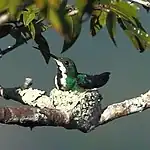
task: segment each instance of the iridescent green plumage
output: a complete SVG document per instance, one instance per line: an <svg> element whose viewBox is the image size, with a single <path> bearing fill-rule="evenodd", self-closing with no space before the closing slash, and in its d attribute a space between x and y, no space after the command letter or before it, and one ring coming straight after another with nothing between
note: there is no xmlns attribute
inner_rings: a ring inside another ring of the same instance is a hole
<svg viewBox="0 0 150 150"><path fill-rule="evenodd" d="M57 74L55 78L55 84L58 89L66 91L72 90L73 91L85 91L83 90L98 88L106 84L109 79L110 72L105 72L101 74L97 75L90 75L82 73L78 73L77 69L75 64L71 59L63 57L57 57L53 55L52 56L57 64Z"/></svg>

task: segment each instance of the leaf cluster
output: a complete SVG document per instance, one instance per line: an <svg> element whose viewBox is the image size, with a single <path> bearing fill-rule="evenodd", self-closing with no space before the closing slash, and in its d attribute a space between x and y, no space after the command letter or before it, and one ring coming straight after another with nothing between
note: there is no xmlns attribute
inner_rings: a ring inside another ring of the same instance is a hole
<svg viewBox="0 0 150 150"><path fill-rule="evenodd" d="M50 51L48 43L42 33L48 29L53 29L60 34L64 38L64 42L62 52L64 52L70 48L76 41L81 33L82 25L84 21L90 20L90 32L92 36L96 36L102 28L106 28L111 39L115 46L117 46L116 37L116 28L118 24L131 41L136 49L142 52L149 48L150 44L150 39L149 35L144 28L138 16L140 10L137 5L123 0L76 0L74 5L69 5L67 0L13 0L1 0L0 6L0 10L1 14L8 12L11 15L8 21L0 26L0 39L6 36L9 34L17 40L14 46L7 49L9 50L17 47L25 43L30 39L33 39L37 45L36 49L40 50L47 64L50 58Z"/></svg>

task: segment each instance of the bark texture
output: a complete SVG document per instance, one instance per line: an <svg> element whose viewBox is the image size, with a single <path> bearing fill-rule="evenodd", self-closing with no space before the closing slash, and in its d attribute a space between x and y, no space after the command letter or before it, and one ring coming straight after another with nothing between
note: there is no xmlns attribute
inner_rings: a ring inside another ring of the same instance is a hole
<svg viewBox="0 0 150 150"><path fill-rule="evenodd" d="M102 97L98 90L88 90L84 92L80 92L74 91L75 92L67 91L62 91L55 88L51 90L50 94L49 95L44 91L38 89L34 89L31 87L26 86L26 88L20 88L25 86L18 86L20 87L10 88L1 88L1 96L7 100L11 99L17 101L21 103L29 106L38 108L40 110L47 110L44 114L49 116L49 120L54 120L53 123L54 121L59 119L56 118L60 118L60 122L58 122L58 126L62 126L66 128L74 129L78 129L82 131L83 132L87 132L95 128L99 123L99 117L101 113L102 109L101 108L101 103ZM57 110L55 116L54 110ZM33 125L35 121L33 119ZM33 115L32 119L35 117ZM43 119L44 123L45 125L45 119L44 121ZM40 117L41 119L41 115L40 113ZM65 122L64 124L64 120L66 120ZM16 113L15 111L14 114ZM49 114L46 113L48 112ZM49 122L48 123L50 126Z"/></svg>
<svg viewBox="0 0 150 150"><path fill-rule="evenodd" d="M42 109L30 107L16 107L18 108L12 107L0 107L0 122L4 124L16 124L21 126L28 127L32 128L36 126L63 126L68 124L69 120L69 119L65 113L63 113L56 109Z"/></svg>
<svg viewBox="0 0 150 150"><path fill-rule="evenodd" d="M113 104L106 107L101 115L99 124L104 124L115 119L129 115L136 113L141 112L149 108L150 108L150 91L149 91L144 94L142 94L138 97L132 98L119 103Z"/></svg>
<svg viewBox="0 0 150 150"><path fill-rule="evenodd" d="M7 124L14 124L26 127L32 128L36 126L59 126L63 127L67 129L77 129L85 133L89 132L93 130L97 127L115 119L126 116L136 113L141 112L149 108L150 108L150 90L144 94L142 94L138 97L133 98L123 101L119 103L112 104L102 109L101 103L102 97L98 90L90 90L83 92L79 92L63 91L55 89L55 88L51 90L50 94L48 94L44 91L30 87L33 81L27 78L22 86L20 86L13 88L5 88L1 87L0 92L1 96L8 100L11 99L19 102L26 105L19 107L0 107L0 123Z"/></svg>

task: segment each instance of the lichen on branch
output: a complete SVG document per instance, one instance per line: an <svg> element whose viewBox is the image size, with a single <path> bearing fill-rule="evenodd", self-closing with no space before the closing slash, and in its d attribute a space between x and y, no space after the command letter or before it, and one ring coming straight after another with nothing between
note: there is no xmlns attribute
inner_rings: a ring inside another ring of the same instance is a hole
<svg viewBox="0 0 150 150"><path fill-rule="evenodd" d="M26 127L32 128L36 126L59 126L63 127L67 129L76 129L81 131L85 133L89 132L93 130L97 127L105 124L109 122L118 118L130 115L134 113L141 112L149 108L150 106L150 91L138 97L132 98L119 103L112 104L102 109L101 101L102 97L98 90L88 90L84 92L80 92L74 91L75 92L67 91L63 91L56 89L52 89L49 95L44 91L32 88L29 81L30 86L24 83L25 86L21 86L13 88L5 88L1 87L0 92L2 97L6 99L11 99L19 102L26 105L21 107L0 107L0 123L7 124L14 124Z"/></svg>
<svg viewBox="0 0 150 150"><path fill-rule="evenodd" d="M0 107L0 122L4 124L16 124L21 126L28 127L32 128L36 126L60 126L67 125L69 120L69 118L67 118L66 114L61 112L60 110L54 109L45 109L47 108L41 109L33 107Z"/></svg>
<svg viewBox="0 0 150 150"><path fill-rule="evenodd" d="M110 105L106 107L101 115L100 120L100 124L104 124L115 119L135 113L141 112L149 108L150 106L150 91L146 92L145 94L141 94L141 96L129 99L122 102Z"/></svg>
<svg viewBox="0 0 150 150"><path fill-rule="evenodd" d="M25 83L21 86L16 87L12 88L5 88L1 87L1 91L0 92L2 97L8 100L11 99L19 102L23 104L41 109L45 109L47 110L49 109L54 111L55 110L59 111L61 116L66 119L61 120L67 120L65 124L60 122L59 121L58 126L62 125L63 127L67 128L71 128L78 129L84 132L87 132L93 129L98 125L99 121L99 117L101 113L101 103L102 97L98 90L88 90L84 92L70 91L62 91L55 88L51 90L50 94L49 95L44 91L38 89L34 89L30 86L27 84L31 85L31 84L28 77L26 81L25 79ZM57 120L57 116L59 116L59 113L57 113L56 116L54 115L51 116L52 118L48 114L50 120ZM33 125L35 121L36 120L33 120ZM14 114L16 113L13 109ZM20 121L18 124L20 125ZM16 121L15 124L17 124Z"/></svg>

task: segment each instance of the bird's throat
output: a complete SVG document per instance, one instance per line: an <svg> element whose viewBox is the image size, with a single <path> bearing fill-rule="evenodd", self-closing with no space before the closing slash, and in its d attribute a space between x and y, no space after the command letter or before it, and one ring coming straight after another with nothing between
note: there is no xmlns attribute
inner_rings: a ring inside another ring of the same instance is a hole
<svg viewBox="0 0 150 150"><path fill-rule="evenodd" d="M80 88L77 83L77 78L73 76L69 75L65 72L63 72L63 70L58 67L57 74L55 78L55 84L57 89L65 91L69 91L70 90L75 91L79 91L79 87Z"/></svg>
<svg viewBox="0 0 150 150"><path fill-rule="evenodd" d="M74 78L70 77L65 74L60 74L62 75L58 74L57 75L55 78L55 82L56 88L60 89L61 90L67 91L72 90L73 91L77 89L76 87L77 83L76 85L77 81L76 83L76 78Z"/></svg>

